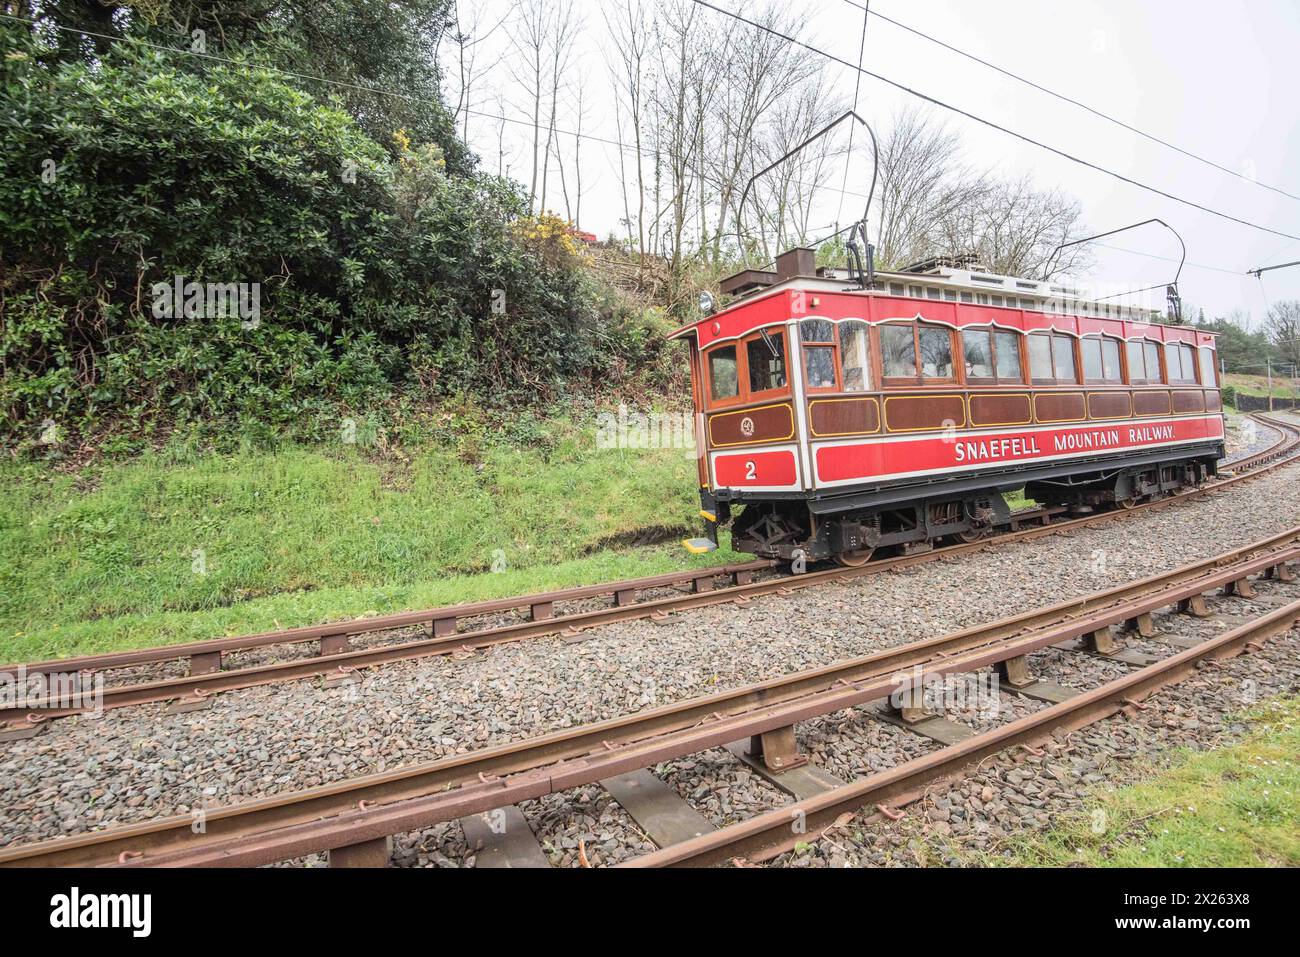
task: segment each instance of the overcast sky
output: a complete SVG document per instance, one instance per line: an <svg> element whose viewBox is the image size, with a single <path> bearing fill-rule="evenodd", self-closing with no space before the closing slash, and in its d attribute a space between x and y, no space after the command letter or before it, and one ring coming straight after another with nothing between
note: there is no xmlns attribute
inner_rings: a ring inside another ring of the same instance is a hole
<svg viewBox="0 0 1300 957"><path fill-rule="evenodd" d="M1040 0L873 0L873 9L1223 166L1300 197L1300 2L1288 0L1212 3L1201 0L1075 0L1069 3ZM981 66L874 17L868 23L864 67L1150 186L1282 232L1300 236L1300 201L1221 172ZM1300 267L1265 274L1262 281L1244 273L1249 268L1300 258L1300 242L1257 231L1143 191L955 115L945 114L963 138L969 163L1010 176L1031 173L1040 188L1059 187L1079 198L1090 233L1156 216L1182 233L1188 254L1180 286L1184 300L1212 317L1240 308L1261 319L1269 302L1300 297ZM1098 249L1092 279L1142 286L1171 280L1177 258L1178 243L1156 226L1109 239ZM588 103L585 133L617 139L604 50L608 45L598 0L578 0L585 14L579 72ZM589 141L583 143L584 192L582 228L602 235L619 230L618 148ZM811 43L852 62L856 59L863 12L843 0L807 0ZM863 76L858 112L880 128L911 96ZM488 88L501 91L505 114L526 120L526 98L502 65L475 95L475 109L498 112ZM498 123L473 115L469 139L490 169L496 169ZM506 127L507 161L515 177L527 180L527 127ZM462 0L463 19L480 7L487 27L509 14L508 0ZM853 95L854 70L827 62L828 75L849 100ZM504 27L483 44L489 59L506 51ZM748 5L738 0L711 0L718 6L745 14ZM870 168L862 165L860 190L865 188Z"/></svg>

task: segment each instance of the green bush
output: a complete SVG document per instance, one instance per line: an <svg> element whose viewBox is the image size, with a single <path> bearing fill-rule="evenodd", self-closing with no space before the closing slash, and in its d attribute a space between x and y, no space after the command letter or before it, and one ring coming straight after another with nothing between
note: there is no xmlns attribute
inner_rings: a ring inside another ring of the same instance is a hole
<svg viewBox="0 0 1300 957"><path fill-rule="evenodd" d="M0 160L0 309L0 435L30 445L47 419L74 434L114 421L239 423L245 431L315 435L334 430L346 410L368 410L402 390L421 396L479 392L498 402L556 394L575 381L595 380L653 344L641 328L621 338L616 308L598 298L578 264L550 257L519 229L525 205L513 184L491 176L448 174L440 146L411 143L402 130L382 147L336 104L323 104L256 62L211 65L119 43L93 63L44 60L27 31L0 26L7 52L0 60L0 113L12 120ZM155 290L177 277L197 283L258 283L260 315L159 315Z"/></svg>
<svg viewBox="0 0 1300 957"><path fill-rule="evenodd" d="M1224 406L1230 406L1235 408L1237 404L1237 391L1235 386L1225 385L1220 389L1222 402Z"/></svg>

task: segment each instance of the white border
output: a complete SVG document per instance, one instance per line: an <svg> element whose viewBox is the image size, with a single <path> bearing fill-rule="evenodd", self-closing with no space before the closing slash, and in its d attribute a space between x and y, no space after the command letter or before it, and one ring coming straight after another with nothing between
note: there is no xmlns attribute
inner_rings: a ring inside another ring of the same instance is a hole
<svg viewBox="0 0 1300 957"><path fill-rule="evenodd" d="M847 322L862 322L869 326L890 323L916 322L946 327L958 332L967 329L996 328L1026 336L1037 333L1055 333L1079 339L1104 336L1122 341L1150 341L1160 345L1179 343L1190 345L1193 349L1208 348L1217 353L1216 348L1199 344L1194 337L1200 330L1188 327L1194 338L1190 341L1181 338L1162 339L1146 334L1123 336L1111 332L1091 331L1082 333L1058 327L1053 320L1046 325L1029 330L1001 323L993 319L986 321L958 324L939 319L924 317L919 312L914 316L894 316L877 319L850 316L837 319L827 316L811 314L758 324L735 335L713 339L707 346L699 347L703 356L716 346L738 341L761 330L775 326L789 327L806 320L820 320L836 325ZM1147 329L1160 328L1179 328L1154 324L1143 324L1127 320L1113 319L1109 321L1126 323L1132 326L1142 326Z"/></svg>
<svg viewBox="0 0 1300 957"><path fill-rule="evenodd" d="M943 436L942 430L935 430L923 434L895 435L865 437L855 440L837 440L818 443L813 451L815 489L868 484L879 481L1010 466L1019 464L1034 465L1103 454L1134 452L1222 440L1224 436L1211 436L1141 445L1123 445L1108 449L1095 449L1030 458L1008 458L970 464L906 472L888 472L845 479L824 481L820 478L816 452L823 448L872 445L884 442L901 443L922 441L931 442ZM1050 431L1122 428L1131 426L1158 425L1180 422L1223 420L1221 415L1210 413L1191 416L1164 416L1153 419L1135 419L1082 422L963 431L958 433L954 443L993 434L1021 435Z"/></svg>
<svg viewBox="0 0 1300 957"><path fill-rule="evenodd" d="M722 489L745 491L803 491L804 487L800 450L807 443L792 443L780 445L744 448L711 450L709 461L709 475L715 490ZM796 474L794 483L789 485L719 485L716 471L717 458L724 456L741 458L758 454L783 451L791 453Z"/></svg>

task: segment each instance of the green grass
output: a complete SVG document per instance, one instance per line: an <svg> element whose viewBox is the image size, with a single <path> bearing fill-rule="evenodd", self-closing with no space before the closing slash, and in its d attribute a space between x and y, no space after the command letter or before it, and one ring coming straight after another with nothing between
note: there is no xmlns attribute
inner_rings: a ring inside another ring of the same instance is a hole
<svg viewBox="0 0 1300 957"><path fill-rule="evenodd" d="M339 618L481 599L746 559L725 549L694 558L674 543L632 548L633 543L699 527L694 459L682 450L597 450L592 429L552 421L541 440L524 447L492 446L468 454L440 445L378 458L354 446L288 446L274 452L204 453L178 461L157 453L68 475L34 465L0 464L0 663L63 656L314 623Z"/></svg>
<svg viewBox="0 0 1300 957"><path fill-rule="evenodd" d="M1008 492L1002 494L1009 508L1013 510L1032 508L1037 506L1037 502L1026 497L1023 488Z"/></svg>
<svg viewBox="0 0 1300 957"><path fill-rule="evenodd" d="M1263 375L1249 375L1237 373L1228 373L1223 378L1222 385L1235 387L1239 394L1262 397L1269 396L1268 378ZM1300 395L1300 389L1295 381L1274 375L1271 394L1276 397L1294 398Z"/></svg>
<svg viewBox="0 0 1300 957"><path fill-rule="evenodd" d="M1300 866L1300 696L1267 701L1244 716L1252 727L1246 738L1236 745L1203 752L1182 752L1171 767L1131 786L1097 796L1086 814L1060 820L1053 829L1010 844L1011 857L990 857L984 863L1036 866L1142 867L1209 867Z"/></svg>

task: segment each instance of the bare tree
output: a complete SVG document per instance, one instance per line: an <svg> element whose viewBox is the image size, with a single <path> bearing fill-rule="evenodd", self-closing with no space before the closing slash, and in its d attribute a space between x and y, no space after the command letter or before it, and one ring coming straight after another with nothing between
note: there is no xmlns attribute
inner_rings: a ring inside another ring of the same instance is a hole
<svg viewBox="0 0 1300 957"><path fill-rule="evenodd" d="M848 125L775 167L755 184L743 211L738 205L749 179L843 112L846 93L817 62L779 36L742 26L720 24L689 0L607 0L601 7L604 35L599 41L613 86L613 123L620 150L610 164L619 180L626 241L637 253L639 275L646 275L648 256L663 257L672 298L693 261L770 258L792 244L805 244L838 226L837 199L850 208L864 201L872 157L865 141L847 156ZM1013 179L978 169L965 157L958 133L923 109L910 109L879 125L879 179L869 218L879 266L892 269L933 256L973 253L989 270L1037 278L1056 244L1083 233L1080 205L1060 190L1042 190L1028 177ZM533 210L543 210L558 188L567 219L580 221L590 180L583 162L590 96L576 64L585 29L572 0L518 0L507 30L512 54L508 76L531 125L531 162L522 154L517 162ZM798 36L805 28L804 15L778 0L753 0L746 15L778 33ZM476 71L473 47L481 28L476 17L456 29L457 62L463 69L461 111L467 111ZM1074 247L1057 262L1052 275L1076 274L1091 262L1088 247ZM505 168L506 134L497 128L498 170Z"/></svg>
<svg viewBox="0 0 1300 957"><path fill-rule="evenodd" d="M571 64L576 38L583 27L583 19L574 13L573 0L552 0L551 17L548 23L547 42L549 49L550 70L549 85L550 111L541 177L541 193L539 211L545 210L549 172L549 164L555 142L562 79ZM556 149L557 162L561 162ZM561 178L564 173L561 165Z"/></svg>
<svg viewBox="0 0 1300 957"><path fill-rule="evenodd" d="M749 178L762 167L758 161L757 139L763 134L763 125L774 105L821 70L816 62L780 37L760 29L727 30L714 55L728 67L721 77L714 110L717 124L714 140L707 148L710 159L708 170L716 196L715 221L709 238L711 259L719 261L725 236L741 214L737 207ZM787 6L771 2L749 14L755 21L775 32L794 36L802 32L804 20L798 15L789 13Z"/></svg>
<svg viewBox="0 0 1300 957"><path fill-rule="evenodd" d="M877 261L883 268L900 268L911 262L937 256L973 254L983 267L1000 274L1039 278L1056 245L1083 233L1080 204L1060 190L1038 190L1029 176L1007 181L990 172L977 172L964 160L960 136L925 109L907 109L895 115L891 124L881 135L878 195L874 207L878 215ZM1092 249L1085 245L1070 247L1055 261L1049 278L1078 273L1092 262Z"/></svg>
<svg viewBox="0 0 1300 957"><path fill-rule="evenodd" d="M581 158L581 148L583 136L583 127L586 119L585 98L584 94L585 84L579 83L577 89L577 96L575 113L576 125L573 150L574 154L574 165L576 185L576 200L572 221L576 224L581 224L581 213L583 190L583 170Z"/></svg>
<svg viewBox="0 0 1300 957"><path fill-rule="evenodd" d="M696 214L695 195L703 191L698 154L705 148L705 132L709 121L714 89L722 65L711 55L716 33L690 0L664 0L661 16L654 25L657 50L658 82L654 91L655 145L662 162L659 171L666 179L667 199L655 218L656 231L666 218L668 224L660 249L675 274L686 256L686 232Z"/></svg>
<svg viewBox="0 0 1300 957"><path fill-rule="evenodd" d="M625 124L632 134L631 148L636 179L636 216L632 216L627 194L628 186L626 175L622 178L626 217L629 221L635 218L639 256L644 257L647 251L645 213L646 196L645 155L646 110L649 99L647 87L651 84L648 74L653 27L653 14L647 10L646 0L623 0L603 6L602 11L610 35L611 45L607 50L614 82L620 141L624 136Z"/></svg>
<svg viewBox="0 0 1300 957"><path fill-rule="evenodd" d="M512 78L528 93L532 123L532 157L529 196L530 210L534 206L538 193L538 177L540 168L541 122L545 93L544 77L547 64L547 43L551 30L551 17L547 0L520 0L510 31L510 39L514 54L510 59Z"/></svg>
<svg viewBox="0 0 1300 957"><path fill-rule="evenodd" d="M469 5L462 0L456 0L454 26L447 32L446 39L454 48L458 93L453 113L460 121L462 139L469 140L469 118L473 110L473 90L477 79L495 69L503 57L498 55L485 65L480 62L481 45L488 41L505 21L500 19L490 28L485 30L482 25L483 8Z"/></svg>
<svg viewBox="0 0 1300 957"><path fill-rule="evenodd" d="M1270 341L1284 361L1300 369L1300 300L1286 300L1272 304L1268 311L1264 329Z"/></svg>
<svg viewBox="0 0 1300 957"><path fill-rule="evenodd" d="M884 269L895 269L935 254L933 227L972 202L985 186L962 161L960 137L945 124L935 121L932 115L920 109L907 109L894 115L890 126L881 132L879 142L879 178L873 206L879 224L873 236L878 264Z"/></svg>
<svg viewBox="0 0 1300 957"><path fill-rule="evenodd" d="M1077 201L1058 190L1041 191L1035 188L1031 178L1027 175L1015 180L984 179L961 203L950 205L935 221L931 243L936 252L973 253L984 267L1001 274L1038 279L1057 245L1081 233L1082 212ZM1049 279L1076 272L1091 259L1087 245L1069 247L1054 262Z"/></svg>
<svg viewBox="0 0 1300 957"><path fill-rule="evenodd" d="M786 247L812 242L814 232L824 232L831 224L815 225L813 219L818 199L831 195L833 175L846 154L844 144L848 127L843 127L810 143L755 183L755 211L747 214L756 218L759 232L758 241L764 258L770 260ZM845 112L846 104L829 88L824 74L816 74L795 87L775 105L770 122L756 142L757 158L764 168L794 150Z"/></svg>

